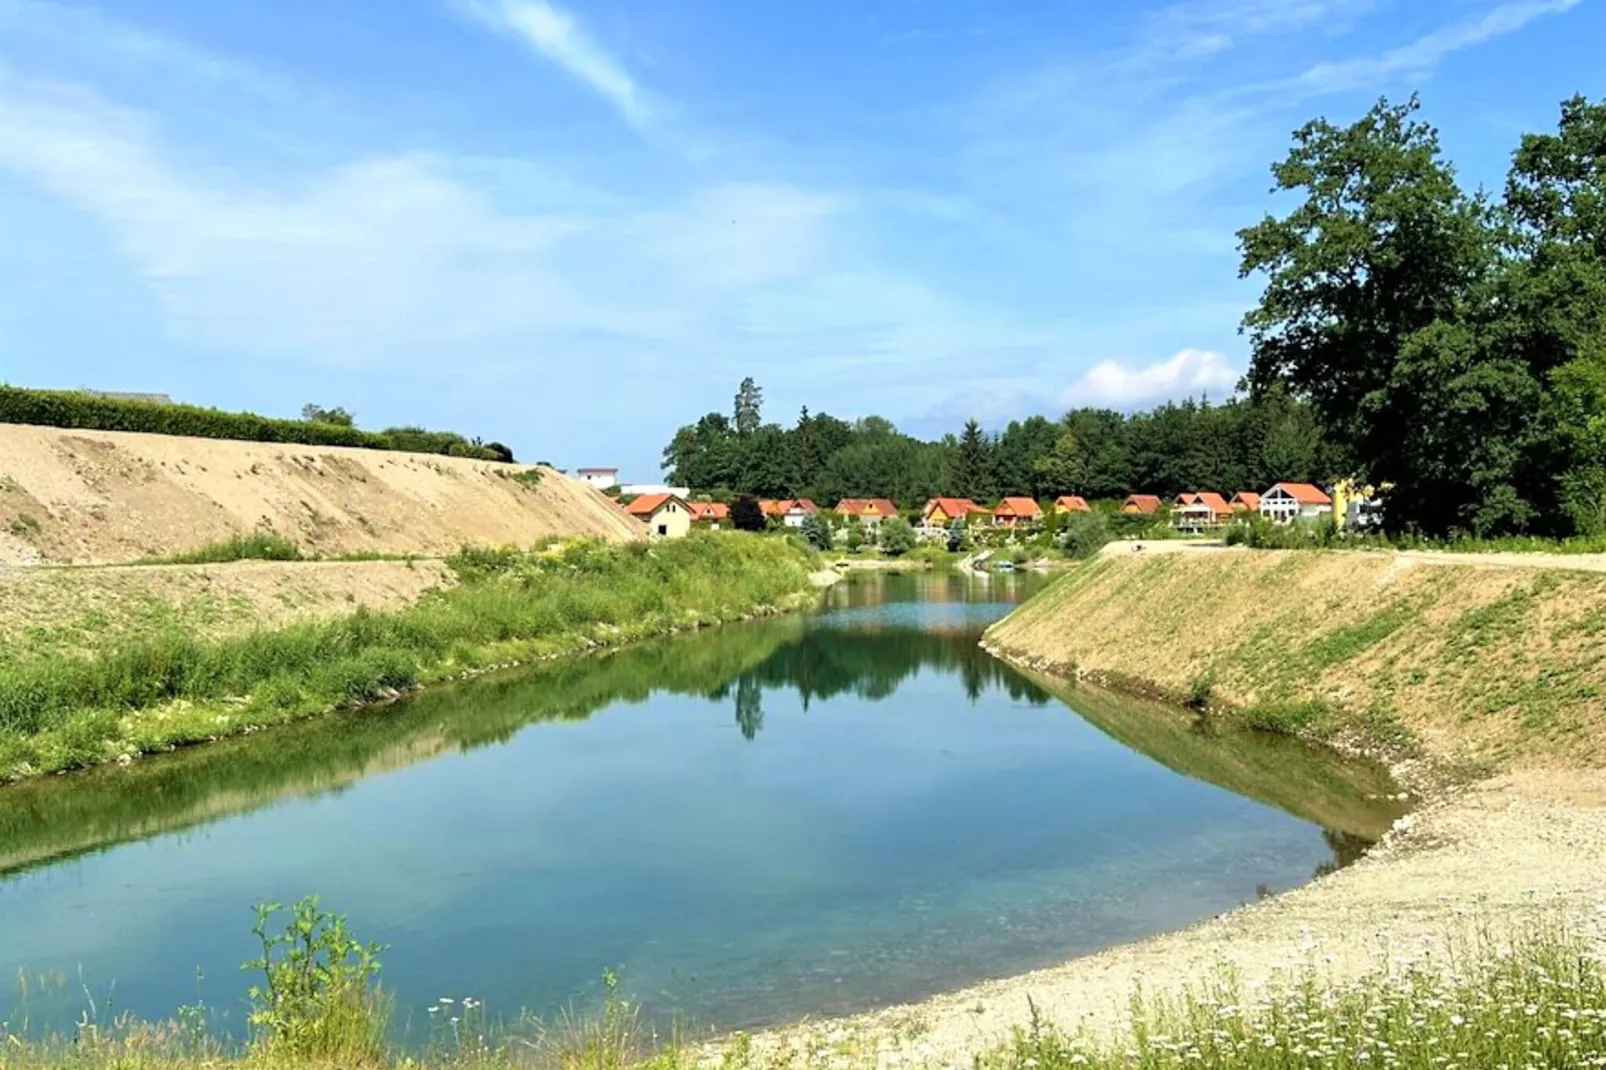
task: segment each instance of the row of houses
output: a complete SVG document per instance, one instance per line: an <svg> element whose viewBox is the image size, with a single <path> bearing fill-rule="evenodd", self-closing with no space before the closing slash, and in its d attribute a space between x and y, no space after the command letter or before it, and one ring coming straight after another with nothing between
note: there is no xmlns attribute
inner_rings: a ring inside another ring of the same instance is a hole
<svg viewBox="0 0 1606 1070"><path fill-rule="evenodd" d="M1214 491L1185 492L1169 504L1172 526L1194 531L1226 524L1238 516L1259 514L1276 523L1312 522L1335 512L1334 497L1312 484L1284 482L1264 492L1239 491L1229 499ZM946 531L957 520L972 525L1014 530L1034 527L1042 521L1046 511L1034 498L1008 495L991 508L962 497L934 497L924 505L919 526L923 535L933 536ZM671 491L640 495L625 505L625 510L643 522L655 537L674 537L686 534L697 522L719 527L728 526L731 507L723 503L690 501L683 495ZM854 520L872 529L900 512L890 499L842 499L833 510L824 510L809 498L795 499L760 499L758 505L764 517L781 526L798 529L810 515L845 523ZM1376 508L1370 496L1351 490L1345 494L1348 514L1339 521L1353 527L1368 526ZM1156 516L1169 505L1157 495L1133 494L1124 500L1119 511L1127 515ZM1057 497L1048 508L1057 513L1088 513L1092 508L1082 496L1070 495Z"/></svg>
<svg viewBox="0 0 1606 1070"><path fill-rule="evenodd" d="M1239 516L1258 514L1276 523L1313 522L1335 513L1333 496L1309 483L1282 482L1263 492L1239 491L1229 500L1213 490L1180 494L1171 505L1172 525L1185 531L1224 525ZM1367 526L1375 512L1375 502L1366 494L1351 492L1348 496L1347 513L1340 522L1355 527ZM1165 508L1165 503L1156 495L1133 494L1122 503L1120 512L1131 515L1155 515Z"/></svg>

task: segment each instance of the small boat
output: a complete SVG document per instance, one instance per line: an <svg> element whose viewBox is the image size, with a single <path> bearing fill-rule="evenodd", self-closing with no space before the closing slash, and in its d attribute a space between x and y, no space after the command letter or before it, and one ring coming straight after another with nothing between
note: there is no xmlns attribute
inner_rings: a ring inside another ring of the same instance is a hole
<svg viewBox="0 0 1606 1070"><path fill-rule="evenodd" d="M1006 572L1010 572L1014 571L1015 567L1014 563L1008 559L1003 559L994 563L993 568L995 571Z"/></svg>

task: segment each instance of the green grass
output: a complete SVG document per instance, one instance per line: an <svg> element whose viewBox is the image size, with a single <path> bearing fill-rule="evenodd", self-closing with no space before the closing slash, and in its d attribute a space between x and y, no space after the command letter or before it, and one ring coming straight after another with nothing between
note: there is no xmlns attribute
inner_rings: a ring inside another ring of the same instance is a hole
<svg viewBox="0 0 1606 1070"><path fill-rule="evenodd" d="M188 565L226 563L247 560L282 561L297 561L305 559L302 550L291 540L269 530L236 536L206 544L191 550L171 555L145 558L133 563L144 565Z"/></svg>
<svg viewBox="0 0 1606 1070"><path fill-rule="evenodd" d="M1324 669L1352 659L1396 633L1414 617L1414 612L1408 606L1394 605L1385 608L1363 621L1330 631L1310 643L1304 653L1315 668Z"/></svg>
<svg viewBox="0 0 1606 1070"><path fill-rule="evenodd" d="M1546 927L1505 948L1487 940L1453 950L1445 963L1381 966L1352 982L1335 982L1314 971L1298 971L1262 991L1251 990L1227 972L1175 997L1134 996L1131 1029L1113 1040L1063 1032L1040 1020L1017 1033L1012 1044L977 1059L977 1070L1186 1070L1305 1070L1311 1068L1426 1070L1491 1070L1498 1067L1606 1067L1606 971L1583 939Z"/></svg>
<svg viewBox="0 0 1606 1070"><path fill-rule="evenodd" d="M0 665L0 779L78 767L211 739L387 697L481 664L525 660L625 642L699 624L715 623L804 597L813 560L786 541L708 534L656 544L616 547L582 541L539 552L465 552L451 562L464 582L402 610L382 614L360 609L346 618L306 622L210 642L183 625L123 640L97 657L50 657Z"/></svg>
<svg viewBox="0 0 1606 1070"><path fill-rule="evenodd" d="M20 538L26 538L40 533L41 525L37 518L29 514L21 514L10 523L9 530L11 534Z"/></svg>

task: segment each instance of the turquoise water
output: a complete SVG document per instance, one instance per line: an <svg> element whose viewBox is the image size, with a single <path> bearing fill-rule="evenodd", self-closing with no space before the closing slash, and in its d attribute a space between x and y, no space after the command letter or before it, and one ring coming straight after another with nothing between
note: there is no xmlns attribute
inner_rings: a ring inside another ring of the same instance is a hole
<svg viewBox="0 0 1606 1070"><path fill-rule="evenodd" d="M365 938L386 943L383 979L415 1026L436 997L476 997L503 1015L595 1000L603 968L615 968L651 1016L722 1029L863 1009L1053 962L1207 917L1345 860L1388 820L1364 799L1372 773L1331 772L1306 753L1233 744L1234 768L1259 760L1267 782L1323 785L1288 801L1239 773L1211 774L1211 741L1177 730L1168 713L1101 709L1095 721L977 648L980 631L1031 590L1032 578L870 577L837 587L822 614L720 630L428 695L384 713L339 719L112 771L0 792L0 976L29 979L5 992L0 1021L61 1024L86 1003L158 1017L201 999L238 1031L253 903L318 893ZM1319 824L1327 811L1350 814L1361 831Z"/></svg>

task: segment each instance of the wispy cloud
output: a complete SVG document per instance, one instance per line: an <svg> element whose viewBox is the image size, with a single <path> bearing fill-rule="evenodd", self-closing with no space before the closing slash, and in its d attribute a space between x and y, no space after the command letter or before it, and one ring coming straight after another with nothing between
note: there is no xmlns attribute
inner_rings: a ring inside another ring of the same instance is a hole
<svg viewBox="0 0 1606 1070"><path fill-rule="evenodd" d="M1241 373L1232 368L1225 356L1218 352L1186 348L1167 360L1133 367L1113 360L1101 361L1070 385L1061 396L1062 403L1068 406L1093 405L1124 409L1158 401L1202 394L1224 395L1233 393Z"/></svg>
<svg viewBox="0 0 1606 1070"><path fill-rule="evenodd" d="M1337 62L1317 63L1306 70L1296 79L1295 86L1314 93L1328 93L1375 86L1384 80L1400 76L1421 77L1429 75L1450 55L1522 29L1532 22L1544 17L1564 13L1578 6L1583 0L1521 0L1498 6L1478 17L1442 27L1380 55Z"/></svg>
<svg viewBox="0 0 1606 1070"><path fill-rule="evenodd" d="M1215 56L1258 36L1295 31L1322 24L1329 29L1345 25L1377 5L1378 0L1187 0L1156 11L1147 21L1147 28L1137 54L1157 60L1197 60Z"/></svg>
<svg viewBox="0 0 1606 1070"><path fill-rule="evenodd" d="M145 75L154 72L214 86L229 85L269 100L290 101L303 95L289 82L248 63L220 55L199 46L121 20L89 7L78 7L41 0L0 0L0 39L5 39L22 55L32 46L58 47L66 44L99 64Z"/></svg>
<svg viewBox="0 0 1606 1070"><path fill-rule="evenodd" d="M481 23L521 41L537 53L606 98L630 124L639 128L646 126L652 114L646 95L637 81L620 61L599 44L572 14L544 0L455 0L453 6Z"/></svg>

